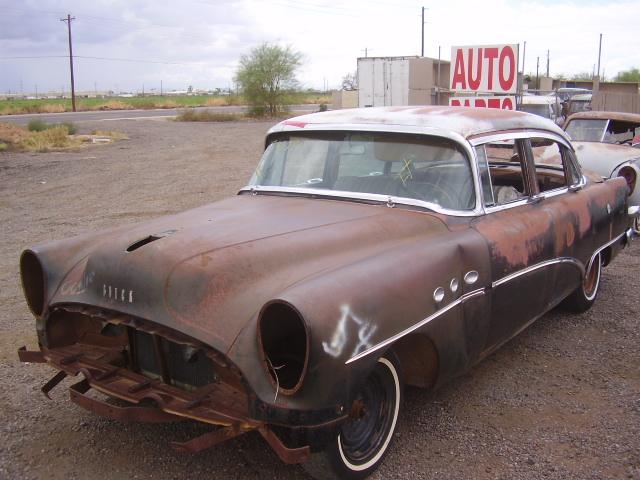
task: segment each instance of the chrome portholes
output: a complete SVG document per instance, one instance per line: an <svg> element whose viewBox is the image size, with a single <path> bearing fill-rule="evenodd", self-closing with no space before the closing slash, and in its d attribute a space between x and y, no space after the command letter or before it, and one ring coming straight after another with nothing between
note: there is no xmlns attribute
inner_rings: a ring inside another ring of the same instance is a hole
<svg viewBox="0 0 640 480"><path fill-rule="evenodd" d="M479 278L479 274L477 271L473 270L468 272L467 272L464 277L464 282L468 285L472 285L477 282Z"/></svg>
<svg viewBox="0 0 640 480"><path fill-rule="evenodd" d="M440 287L436 288L433 294L433 297L436 302L439 303L443 301L445 295L445 291L443 287Z"/></svg>
<svg viewBox="0 0 640 480"><path fill-rule="evenodd" d="M452 278L450 284L450 289L452 293L456 293L459 287L459 283L457 278Z"/></svg>

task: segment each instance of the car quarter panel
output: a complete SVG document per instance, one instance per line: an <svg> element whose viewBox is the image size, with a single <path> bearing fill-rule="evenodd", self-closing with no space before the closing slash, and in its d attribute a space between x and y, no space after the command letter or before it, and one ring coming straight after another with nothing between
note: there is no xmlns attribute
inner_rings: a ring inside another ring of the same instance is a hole
<svg viewBox="0 0 640 480"><path fill-rule="evenodd" d="M329 407L350 401L369 370L384 351L410 335L425 335L433 344L438 354L438 382L462 372L472 364L480 353L488 327L488 320L484 289L490 280L487 248L482 238L468 227L458 231L419 235L409 240L393 242L386 251L322 272L294 285L281 293L278 299L294 305L304 318L310 330L311 348L307 375L300 389L292 396L277 395L277 405L294 408ZM234 346L230 356L245 355L251 356L256 322L254 318L248 325ZM247 375L259 377L264 365L252 359L251 368L246 369ZM260 394L273 402L276 395L276 389L272 386ZM415 212L417 222L426 221L432 215ZM440 288L444 298L439 302L434 299L434 292ZM473 281L465 283L464 276L474 271ZM471 299L463 300L468 294L475 294ZM394 214L404 214L397 209ZM417 356L424 352L413 352Z"/></svg>

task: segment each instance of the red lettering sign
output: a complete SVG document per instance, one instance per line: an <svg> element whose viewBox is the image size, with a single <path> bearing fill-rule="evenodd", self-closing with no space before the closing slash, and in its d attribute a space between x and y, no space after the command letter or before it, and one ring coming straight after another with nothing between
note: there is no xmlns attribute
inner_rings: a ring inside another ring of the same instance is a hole
<svg viewBox="0 0 640 480"><path fill-rule="evenodd" d="M459 92L476 92L510 94L516 93L517 88L518 44L508 45L476 46L472 47L452 47L452 59L455 59L450 78L451 90Z"/></svg>
<svg viewBox="0 0 640 480"><path fill-rule="evenodd" d="M451 97L449 100L449 106L467 107L486 108L510 110L515 110L515 96L488 96L486 97Z"/></svg>

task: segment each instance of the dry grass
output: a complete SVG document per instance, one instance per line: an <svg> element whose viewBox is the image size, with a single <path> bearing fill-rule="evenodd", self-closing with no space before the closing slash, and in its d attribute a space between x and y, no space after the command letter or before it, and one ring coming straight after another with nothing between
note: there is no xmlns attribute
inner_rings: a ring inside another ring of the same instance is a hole
<svg viewBox="0 0 640 480"><path fill-rule="evenodd" d="M26 151L37 152L45 152L57 150L62 150L79 147L82 141L69 135L68 127L60 125L40 132L31 132L29 136L21 141L19 145Z"/></svg>
<svg viewBox="0 0 640 480"><path fill-rule="evenodd" d="M105 137L113 141L129 139L124 133L116 131L111 131L93 130L92 136L84 135L70 135L70 126L66 124L48 125L40 131L30 131L23 127L6 123L0 123L0 144L4 145L0 151L17 151L44 152L64 150L79 148L85 143L98 143L93 141L93 137Z"/></svg>
<svg viewBox="0 0 640 480"><path fill-rule="evenodd" d="M0 141L12 145L17 145L30 136L30 133L25 129L21 127L11 124L7 123L0 123Z"/></svg>
<svg viewBox="0 0 640 480"><path fill-rule="evenodd" d="M185 110L178 115L175 119L177 121L200 122L221 122L238 121L247 117L241 113L236 113L214 112L210 110Z"/></svg>
<svg viewBox="0 0 640 480"><path fill-rule="evenodd" d="M208 106L227 106L229 105L229 101L225 98L217 97L213 97L215 98L210 98L206 100L205 105Z"/></svg>
<svg viewBox="0 0 640 480"><path fill-rule="evenodd" d="M106 137L110 138L115 141L118 140L129 139L129 137L125 134L123 132L115 131L97 130L93 130L91 133L92 135L102 137Z"/></svg>
<svg viewBox="0 0 640 480"><path fill-rule="evenodd" d="M91 108L87 108L90 110L130 110L136 108L129 104L122 102L118 100L111 100Z"/></svg>

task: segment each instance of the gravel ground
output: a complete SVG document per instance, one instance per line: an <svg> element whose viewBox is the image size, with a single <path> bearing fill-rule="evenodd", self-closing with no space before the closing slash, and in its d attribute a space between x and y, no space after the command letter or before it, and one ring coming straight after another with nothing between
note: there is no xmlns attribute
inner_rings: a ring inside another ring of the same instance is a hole
<svg viewBox="0 0 640 480"><path fill-rule="evenodd" d="M268 123L184 124L155 119L78 123L82 134L94 128L125 131L131 138L111 145L90 147L74 152L40 154L0 153L0 219L3 240L0 245L0 378L5 392L0 397L0 478L84 479L89 478L308 478L301 467L283 465L258 435L249 434L194 456L175 453L168 446L169 440L190 438L205 429L192 421L166 425L122 424L100 418L69 402L65 387L74 381L66 381L52 392L52 402L45 399L38 390L54 371L41 364L19 364L15 350L20 346L36 347L34 323L22 298L18 275L18 260L21 249L34 243L173 213L233 194L249 177L259 157ZM396 439L381 469L371 478L478 479L640 479L640 299L640 242L622 253L603 273L600 295L593 310L579 316L553 311L466 374L433 393L409 388Z"/></svg>

